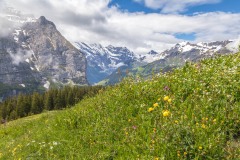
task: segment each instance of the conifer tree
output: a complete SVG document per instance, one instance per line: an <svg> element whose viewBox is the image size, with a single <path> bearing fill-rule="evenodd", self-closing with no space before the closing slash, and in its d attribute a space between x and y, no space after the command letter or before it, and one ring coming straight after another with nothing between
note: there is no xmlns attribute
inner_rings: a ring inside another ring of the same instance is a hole
<svg viewBox="0 0 240 160"><path fill-rule="evenodd" d="M44 107L40 105L43 105L41 103L39 94L35 92L32 97L31 110L32 113L35 114L41 113L41 112L43 108Z"/></svg>

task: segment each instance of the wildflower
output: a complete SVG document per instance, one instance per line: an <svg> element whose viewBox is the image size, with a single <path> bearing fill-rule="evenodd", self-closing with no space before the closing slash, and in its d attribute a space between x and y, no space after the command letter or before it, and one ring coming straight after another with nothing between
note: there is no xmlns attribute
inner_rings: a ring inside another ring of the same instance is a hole
<svg viewBox="0 0 240 160"><path fill-rule="evenodd" d="M137 126L132 126L132 127L135 131L137 128Z"/></svg>
<svg viewBox="0 0 240 160"><path fill-rule="evenodd" d="M169 96L165 96L163 99L165 100L163 101L168 101L169 100Z"/></svg>
<svg viewBox="0 0 240 160"><path fill-rule="evenodd" d="M155 160L159 160L159 158L157 157L155 158L153 159Z"/></svg>
<svg viewBox="0 0 240 160"><path fill-rule="evenodd" d="M217 120L215 119L213 120L214 124Z"/></svg>
<svg viewBox="0 0 240 160"><path fill-rule="evenodd" d="M159 104L158 103L154 103L153 106L154 108L159 106Z"/></svg>
<svg viewBox="0 0 240 160"><path fill-rule="evenodd" d="M128 132L125 132L126 135L128 135Z"/></svg>
<svg viewBox="0 0 240 160"><path fill-rule="evenodd" d="M177 125L179 123L176 119L175 122Z"/></svg>
<svg viewBox="0 0 240 160"><path fill-rule="evenodd" d="M172 100L170 98L166 101L169 103L171 103Z"/></svg>
<svg viewBox="0 0 240 160"><path fill-rule="evenodd" d="M128 119L128 122L131 122L131 119Z"/></svg>
<svg viewBox="0 0 240 160"><path fill-rule="evenodd" d="M166 117L170 116L170 111L166 110L164 111L163 112L163 116Z"/></svg>
<svg viewBox="0 0 240 160"><path fill-rule="evenodd" d="M166 91L170 90L171 89L167 86L165 86L164 89Z"/></svg>
<svg viewBox="0 0 240 160"><path fill-rule="evenodd" d="M158 98L158 101L162 100L160 99L162 98Z"/></svg>
<svg viewBox="0 0 240 160"><path fill-rule="evenodd" d="M148 110L148 112L151 112L155 109L151 107L150 107Z"/></svg>
<svg viewBox="0 0 240 160"><path fill-rule="evenodd" d="M58 142L55 142L54 140L53 145L58 145Z"/></svg>
<svg viewBox="0 0 240 160"><path fill-rule="evenodd" d="M202 128L204 128L205 130L206 126L205 124L204 124L202 124Z"/></svg>
<svg viewBox="0 0 240 160"><path fill-rule="evenodd" d="M203 149L202 146L199 146L198 149L201 150Z"/></svg>
<svg viewBox="0 0 240 160"><path fill-rule="evenodd" d="M187 152L184 152L184 156L188 155L187 154Z"/></svg>
<svg viewBox="0 0 240 160"><path fill-rule="evenodd" d="M181 156L180 151L177 151L177 156L180 157Z"/></svg>

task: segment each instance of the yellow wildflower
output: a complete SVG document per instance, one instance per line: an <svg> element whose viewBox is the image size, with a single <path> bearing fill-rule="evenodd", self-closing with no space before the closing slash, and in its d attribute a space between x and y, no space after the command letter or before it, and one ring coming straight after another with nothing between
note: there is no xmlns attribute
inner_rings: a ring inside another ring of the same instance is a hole
<svg viewBox="0 0 240 160"><path fill-rule="evenodd" d="M184 156L188 155L187 154L187 152L184 152Z"/></svg>
<svg viewBox="0 0 240 160"><path fill-rule="evenodd" d="M215 119L213 120L214 124L217 120Z"/></svg>
<svg viewBox="0 0 240 160"><path fill-rule="evenodd" d="M203 149L202 146L198 146L200 147L197 149L202 150Z"/></svg>
<svg viewBox="0 0 240 160"><path fill-rule="evenodd" d="M204 124L202 124L202 128L204 128L205 130L206 126L205 124Z"/></svg>
<svg viewBox="0 0 240 160"><path fill-rule="evenodd" d="M162 98L158 98L158 101L162 100L160 99Z"/></svg>
<svg viewBox="0 0 240 160"><path fill-rule="evenodd" d="M162 112L164 117L166 117L170 116L170 111L166 110Z"/></svg>
<svg viewBox="0 0 240 160"><path fill-rule="evenodd" d="M166 101L169 103L171 103L172 100L170 98Z"/></svg>
<svg viewBox="0 0 240 160"><path fill-rule="evenodd" d="M164 98L164 101L168 101L169 100L169 96L164 96L163 100Z"/></svg>
<svg viewBox="0 0 240 160"><path fill-rule="evenodd" d="M128 119L128 122L131 122L131 119Z"/></svg>
<svg viewBox="0 0 240 160"><path fill-rule="evenodd" d="M148 110L148 112L151 112L155 109L151 107L150 107Z"/></svg>
<svg viewBox="0 0 240 160"><path fill-rule="evenodd" d="M154 108L159 106L159 104L158 103L154 103L153 106Z"/></svg>
<svg viewBox="0 0 240 160"><path fill-rule="evenodd" d="M177 125L179 123L176 119L175 122Z"/></svg>
<svg viewBox="0 0 240 160"><path fill-rule="evenodd" d="M157 157L155 158L153 159L155 160L159 160L159 158Z"/></svg>

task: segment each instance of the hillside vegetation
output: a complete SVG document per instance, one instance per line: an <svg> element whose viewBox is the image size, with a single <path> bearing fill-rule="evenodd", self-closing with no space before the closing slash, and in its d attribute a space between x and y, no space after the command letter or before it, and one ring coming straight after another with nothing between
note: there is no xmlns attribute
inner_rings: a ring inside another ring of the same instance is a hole
<svg viewBox="0 0 240 160"><path fill-rule="evenodd" d="M168 160L183 159L197 159L201 160L214 159L240 159L240 53L227 56L222 56L212 59L207 59L195 64L187 63L183 68L174 70L173 72L154 76L149 80L133 79L129 78L117 85L100 91L96 96L85 99L72 108L61 111L56 111L48 112L10 122L0 127L0 155L1 159L87 159L103 159L107 160L118 159L124 159L157 160L164 159Z"/></svg>

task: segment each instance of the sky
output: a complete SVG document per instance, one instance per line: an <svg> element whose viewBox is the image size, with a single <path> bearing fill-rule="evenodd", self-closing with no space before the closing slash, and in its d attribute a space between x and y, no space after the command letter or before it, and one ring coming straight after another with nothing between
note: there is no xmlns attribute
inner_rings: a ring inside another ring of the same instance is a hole
<svg viewBox="0 0 240 160"><path fill-rule="evenodd" d="M177 43L184 41L189 41L194 43L203 42L217 41L240 38L240 0L60 0L5 0L5 4L25 13L32 14L36 17L44 16L49 20L54 22L62 35L72 42L99 43L105 46L109 45L120 46L125 46L136 53L143 54L153 50L160 52L173 46ZM2 0L0 2L0 9L4 4ZM0 27L4 26L3 21L0 21Z"/></svg>

